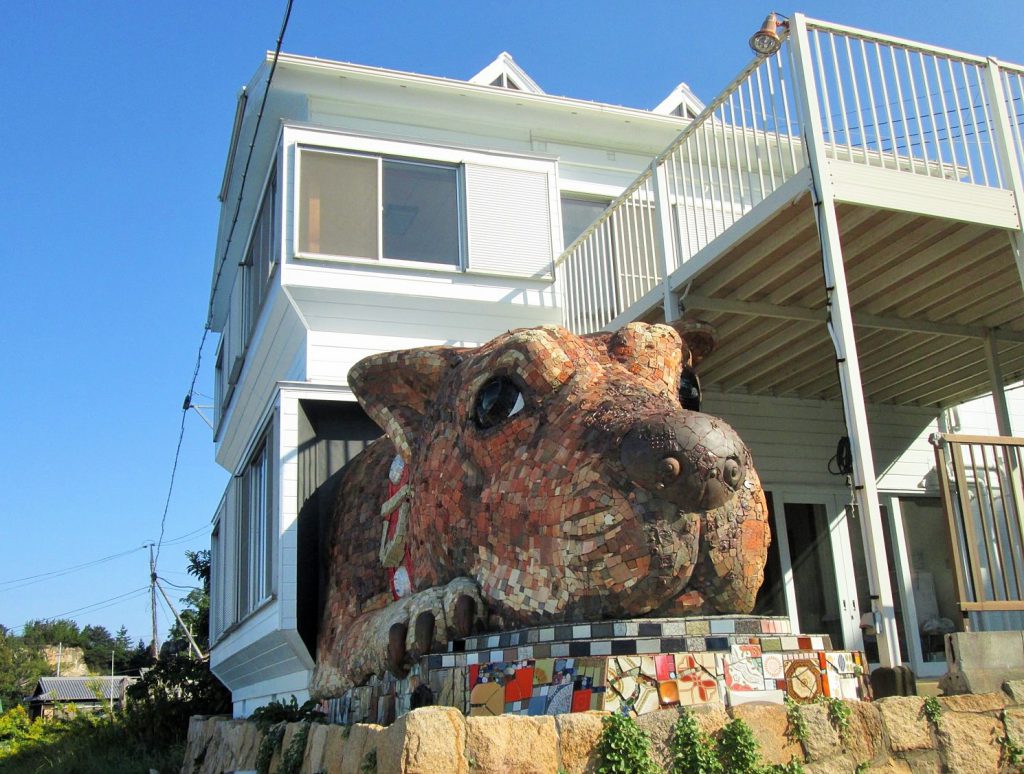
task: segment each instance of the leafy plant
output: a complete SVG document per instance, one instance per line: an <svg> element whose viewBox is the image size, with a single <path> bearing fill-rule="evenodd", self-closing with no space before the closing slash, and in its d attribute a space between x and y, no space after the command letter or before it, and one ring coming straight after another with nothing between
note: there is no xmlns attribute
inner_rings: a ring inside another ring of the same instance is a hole
<svg viewBox="0 0 1024 774"><path fill-rule="evenodd" d="M126 730L149 747L159 747L182 743L187 735L189 718L194 715L211 715L228 713L231 707L231 695L210 671L208 664L183 656L175 656L160 661L139 681L128 687L129 706L124 716Z"/></svg>
<svg viewBox="0 0 1024 774"><path fill-rule="evenodd" d="M360 768L361 774L376 774L377 770L377 751L374 749L370 749L365 755Z"/></svg>
<svg viewBox="0 0 1024 774"><path fill-rule="evenodd" d="M277 774L299 774L305 754L306 744L312 721L302 721L300 726L296 731L282 757L281 764Z"/></svg>
<svg viewBox="0 0 1024 774"><path fill-rule="evenodd" d="M1009 769L1018 772L1018 774L1024 773L1024 745L1010 738L1009 734L997 738L997 743L1002 747L1002 757L1004 762ZM1004 709L1003 716L1004 723L1006 718Z"/></svg>
<svg viewBox="0 0 1024 774"><path fill-rule="evenodd" d="M326 719L325 714L317 709L318 703L314 700L309 700L299 706L296 698L293 694L288 701L283 702L275 699L251 713L250 720L255 723L260 730L265 732L275 725L282 723L309 722L323 723Z"/></svg>
<svg viewBox="0 0 1024 774"><path fill-rule="evenodd" d="M70 714L63 719L37 720L26 725L20 717L6 717L6 715L24 715L24 710L18 707L1 717L0 724L9 735L5 741L0 741L0 774L17 774L40 771L64 771L79 774L106 774L113 771L177 770L181 767L182 747L177 745L155 748L144 745L128 733L120 718L86 713Z"/></svg>
<svg viewBox="0 0 1024 774"><path fill-rule="evenodd" d="M680 774L720 774L723 768L717 757L714 741L702 730L691 712L684 710L673 727L669 745L672 758L672 772Z"/></svg>
<svg viewBox="0 0 1024 774"><path fill-rule="evenodd" d="M933 726L937 726L939 719L943 712L942 707L937 698L933 696L925 697L923 704L922 712L927 719Z"/></svg>
<svg viewBox="0 0 1024 774"><path fill-rule="evenodd" d="M255 767L258 774L269 774L272 760L275 753L281 746L286 727L284 721L266 728L261 728L263 735L257 753Z"/></svg>
<svg viewBox="0 0 1024 774"><path fill-rule="evenodd" d="M774 764L766 767L761 770L767 774L804 774L805 770L801 761L797 760L796 758L792 758L787 764Z"/></svg>
<svg viewBox="0 0 1024 774"><path fill-rule="evenodd" d="M785 703L788 724L786 734L792 740L804 746L808 737L808 730L805 718L803 716L800 705L788 696L785 696Z"/></svg>
<svg viewBox="0 0 1024 774"><path fill-rule="evenodd" d="M615 713L604 718L602 731L597 750L601 763L598 769L599 774L657 774L658 768L651 757L650 740L631 717Z"/></svg>
<svg viewBox="0 0 1024 774"><path fill-rule="evenodd" d="M723 727L720 733L718 744L718 757L724 771L734 774L756 774L761 771L759 746L749 725L737 717Z"/></svg>
<svg viewBox="0 0 1024 774"><path fill-rule="evenodd" d="M820 697L819 701L826 705L828 717L831 724L838 734L841 741L845 744L848 740L850 729L850 717L852 712L849 706L839 698L831 697Z"/></svg>

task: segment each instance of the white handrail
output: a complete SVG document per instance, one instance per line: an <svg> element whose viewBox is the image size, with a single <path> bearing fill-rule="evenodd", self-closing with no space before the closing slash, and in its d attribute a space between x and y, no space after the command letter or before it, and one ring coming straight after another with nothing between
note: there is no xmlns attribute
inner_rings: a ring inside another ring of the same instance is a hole
<svg viewBox="0 0 1024 774"><path fill-rule="evenodd" d="M1020 177L1012 165L1024 172L1024 67L957 51L808 18L800 41L810 56L810 83L800 84L793 76L792 50L785 35L781 50L768 58L755 58L678 136L628 188L554 262L566 297L565 322L580 333L602 329L644 298L645 307L664 278L724 232L807 164L799 106L812 94L820 112L825 154L828 159L987 187L1004 188ZM1000 130L988 96L994 76L999 80L1010 128ZM657 191L650 182L655 168L663 182Z"/></svg>

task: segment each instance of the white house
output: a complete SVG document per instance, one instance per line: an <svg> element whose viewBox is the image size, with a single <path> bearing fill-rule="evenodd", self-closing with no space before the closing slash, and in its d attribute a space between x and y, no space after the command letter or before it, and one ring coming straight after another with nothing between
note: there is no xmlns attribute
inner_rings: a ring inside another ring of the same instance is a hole
<svg viewBox="0 0 1024 774"><path fill-rule="evenodd" d="M707 109L683 83L651 112L548 95L505 53L466 82L284 54L266 59L240 97L224 175L210 306L210 325L217 334L216 460L234 475L213 520L212 669L232 691L238 716L276 697L305 697L315 654L322 527L331 477L378 432L355 402L346 382L349 367L368 353L432 344L477 345L510 328L557 322L581 333L637 320L675 319L681 305L718 325L722 346L704 365L705 409L727 419L750 445L773 507L775 537L759 610L790 616L797 627L924 673L938 669L935 633L961 614L952 588L939 483L928 435L938 430L994 431L992 399L945 410L1021 377L1024 359L1020 272L1021 118L1006 127L974 106L989 76L1020 99L1023 69L796 17L781 54L753 62ZM859 83L855 61L823 65L821 44L837 41L879 58ZM1000 430L1024 432L1024 390L1008 390ZM828 470L838 439L852 436L853 486ZM920 58L923 76L884 70L891 51ZM842 109L814 107L813 99L845 102ZM879 633L862 640L866 613ZM828 297L835 348L825 324ZM894 95L914 86L913 102ZM834 276L844 260L851 278Z"/></svg>

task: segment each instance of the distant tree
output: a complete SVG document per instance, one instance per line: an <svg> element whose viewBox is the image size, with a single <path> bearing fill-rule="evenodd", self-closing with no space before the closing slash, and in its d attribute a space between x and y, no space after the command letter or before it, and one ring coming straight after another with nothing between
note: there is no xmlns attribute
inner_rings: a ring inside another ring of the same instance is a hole
<svg viewBox="0 0 1024 774"><path fill-rule="evenodd" d="M142 639L138 639L136 646L128 652L128 658L126 671L132 673L136 673L143 669L153 665L153 660L150 647L148 647Z"/></svg>
<svg viewBox="0 0 1024 774"><path fill-rule="evenodd" d="M41 649L47 646L56 646L60 644L71 647L84 647L85 642L78 625L75 621L68 619L57 619L53 620L30 620L25 625L22 637L25 644L37 649Z"/></svg>
<svg viewBox="0 0 1024 774"><path fill-rule="evenodd" d="M185 551L188 562L187 572L200 582L200 587L193 589L184 597L179 600L183 606L179 614L198 645L204 653L208 650L209 640L209 598L211 565L209 550ZM161 650L161 656L186 652L190 647L184 631L176 620L169 633L169 638Z"/></svg>
<svg viewBox="0 0 1024 774"><path fill-rule="evenodd" d="M14 706L32 692L41 676L49 673L49 666L39 650L26 644L22 638L11 636L5 627L4 632L0 637L0 699L5 709Z"/></svg>
<svg viewBox="0 0 1024 774"><path fill-rule="evenodd" d="M107 673L110 669L112 655L116 656L116 641L105 627L87 625L81 631L81 646L84 652L84 659L89 670L94 673Z"/></svg>

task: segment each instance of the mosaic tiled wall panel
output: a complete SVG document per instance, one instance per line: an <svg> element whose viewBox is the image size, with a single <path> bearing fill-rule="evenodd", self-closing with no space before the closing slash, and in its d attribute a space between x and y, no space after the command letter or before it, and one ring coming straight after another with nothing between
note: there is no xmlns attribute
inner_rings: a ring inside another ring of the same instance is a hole
<svg viewBox="0 0 1024 774"><path fill-rule="evenodd" d="M528 715L557 714L595 709L641 715L662 708L717 702L730 706L754 701L782 703L787 696L798 702L810 702L821 696L854 699L868 699L867 665L861 653L832 649L828 636L790 636L786 619L713 619L634 621L531 629L497 635L475 637L453 643L449 653L426 657L414 674L404 680L362 688L348 694L343 722L387 722L413 705L411 696L418 687L422 696L428 688L431 703L456 707L469 715L519 714Z"/></svg>
<svg viewBox="0 0 1024 774"><path fill-rule="evenodd" d="M327 585L312 694L331 698L372 678L407 674L421 654L447 645L450 626L458 637L481 630L568 623L615 617L736 614L751 611L761 584L769 540L767 504L747 446L725 422L709 414L683 409L679 396L682 370L694 366L709 345L688 322L673 326L632 323L619 330L580 337L556 325L510 331L477 348L431 347L372 355L353 366L347 380L362 406L386 433L342 470L329 530Z"/></svg>

